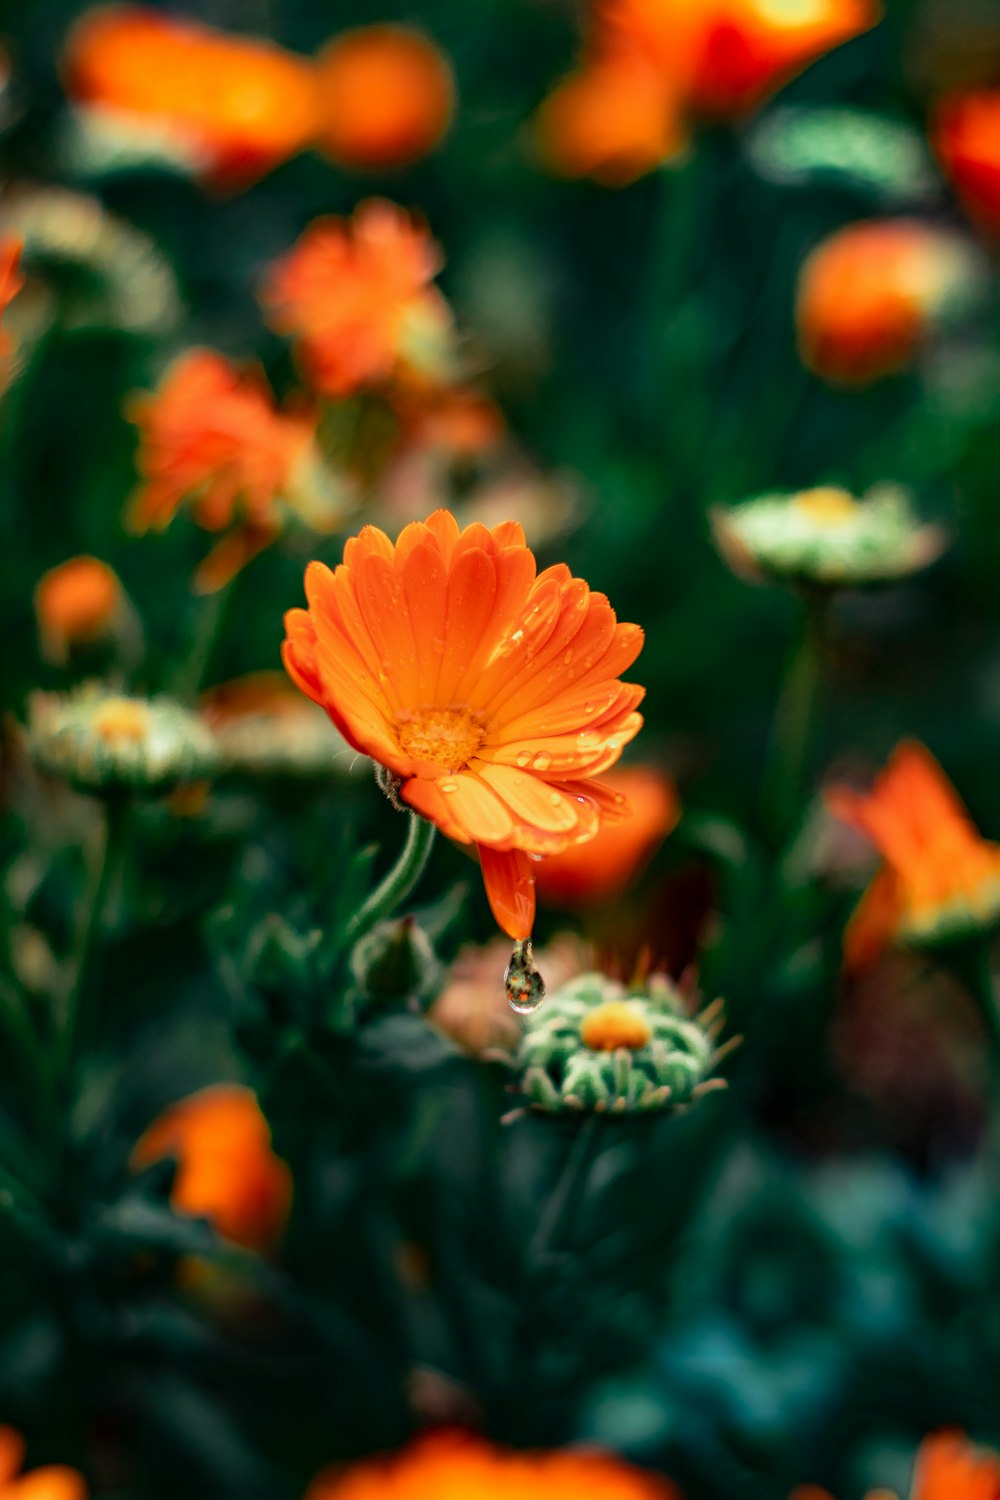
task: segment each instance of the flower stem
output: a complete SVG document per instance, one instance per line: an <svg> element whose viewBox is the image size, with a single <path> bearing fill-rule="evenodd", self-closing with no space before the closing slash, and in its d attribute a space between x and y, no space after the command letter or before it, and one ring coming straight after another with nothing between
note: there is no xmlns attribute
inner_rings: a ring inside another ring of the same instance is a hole
<svg viewBox="0 0 1000 1500"><path fill-rule="evenodd" d="M235 588L235 578L221 588L199 600L199 615L191 647L186 657L182 660L170 686L174 696L184 703L191 703L196 700L213 663L226 622L230 614Z"/></svg>
<svg viewBox="0 0 1000 1500"><path fill-rule="evenodd" d="M369 930L378 922L390 916L415 888L426 866L434 840L436 830L433 824L415 813L410 813L406 840L398 861L361 906L349 925L347 933L349 939L356 940Z"/></svg>
<svg viewBox="0 0 1000 1500"><path fill-rule="evenodd" d="M124 857L131 803L129 797L117 795L107 801L103 844L95 865L78 932L76 956L62 1020L59 1051L63 1073L68 1074L81 1047L89 1040L95 1017L91 997L96 985L109 896L119 876Z"/></svg>
<svg viewBox="0 0 1000 1500"><path fill-rule="evenodd" d="M776 709L765 781L763 803L764 825L777 841L783 841L790 833L805 790L821 689L831 597L828 591L813 590L805 596L801 638L790 661Z"/></svg>

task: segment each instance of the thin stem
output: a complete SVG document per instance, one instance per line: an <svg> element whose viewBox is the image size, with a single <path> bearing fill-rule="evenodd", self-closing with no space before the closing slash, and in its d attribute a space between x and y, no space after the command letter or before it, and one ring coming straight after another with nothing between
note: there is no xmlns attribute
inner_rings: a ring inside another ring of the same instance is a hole
<svg viewBox="0 0 1000 1500"><path fill-rule="evenodd" d="M781 842L788 835L805 789L815 730L826 649L830 602L830 592L815 590L805 595L801 639L791 658L776 709L764 789L763 807L765 827Z"/></svg>
<svg viewBox="0 0 1000 1500"><path fill-rule="evenodd" d="M594 1148L603 1122L597 1114L590 1114L580 1124L568 1151L559 1179L542 1215L529 1249L530 1264L535 1265L545 1257L557 1251L560 1243L569 1235L576 1210L591 1165Z"/></svg>
<svg viewBox="0 0 1000 1500"><path fill-rule="evenodd" d="M183 702L192 703L197 697L210 671L232 604L236 582L235 578L221 588L199 601L199 618L190 650L174 675L170 687L173 695Z"/></svg>
<svg viewBox="0 0 1000 1500"><path fill-rule="evenodd" d="M81 917L75 962L62 1019L59 1054L62 1071L68 1073L80 1048L89 1041L95 1019L92 995L97 986L98 970L105 929L108 899L118 879L124 858L131 800L120 795L108 800L103 841Z"/></svg>
<svg viewBox="0 0 1000 1500"><path fill-rule="evenodd" d="M364 902L348 926L347 934L349 939L356 940L369 930L378 922L390 916L410 894L417 884L426 866L434 841L436 830L434 824L411 812L406 841L396 864Z"/></svg>

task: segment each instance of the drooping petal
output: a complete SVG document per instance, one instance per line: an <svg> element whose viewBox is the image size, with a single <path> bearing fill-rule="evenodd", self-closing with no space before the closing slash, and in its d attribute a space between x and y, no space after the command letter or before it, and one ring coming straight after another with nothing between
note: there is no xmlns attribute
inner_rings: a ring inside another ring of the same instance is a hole
<svg viewBox="0 0 1000 1500"><path fill-rule="evenodd" d="M530 937L535 917L535 892L533 867L529 856L520 850L499 851L487 846L480 846L479 853L487 897L494 917L504 932L517 942Z"/></svg>

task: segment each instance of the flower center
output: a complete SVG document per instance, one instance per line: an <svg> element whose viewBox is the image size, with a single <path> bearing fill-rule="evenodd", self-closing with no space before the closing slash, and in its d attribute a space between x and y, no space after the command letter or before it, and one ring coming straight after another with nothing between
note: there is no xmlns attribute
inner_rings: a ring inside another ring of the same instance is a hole
<svg viewBox="0 0 1000 1500"><path fill-rule="evenodd" d="M468 709L427 708L414 711L397 723L397 735L401 749L415 759L433 764L448 772L456 772L465 766L481 745L484 737L483 727L474 714Z"/></svg>
<svg viewBox="0 0 1000 1500"><path fill-rule="evenodd" d="M590 1012L581 1024L581 1039L586 1047L595 1051L637 1050L648 1044L652 1037L652 1029L642 1009L634 1003L620 1000L611 1000L605 1002Z"/></svg>
<svg viewBox="0 0 1000 1500"><path fill-rule="evenodd" d="M816 525L834 527L846 525L856 519L861 507L857 499L845 490L834 487L822 487L806 491L796 496L792 503L798 511Z"/></svg>
<svg viewBox="0 0 1000 1500"><path fill-rule="evenodd" d="M114 698L108 700L95 711L92 722L94 732L101 738L109 742L122 741L139 742L146 737L149 725L148 714L144 705L122 698Z"/></svg>

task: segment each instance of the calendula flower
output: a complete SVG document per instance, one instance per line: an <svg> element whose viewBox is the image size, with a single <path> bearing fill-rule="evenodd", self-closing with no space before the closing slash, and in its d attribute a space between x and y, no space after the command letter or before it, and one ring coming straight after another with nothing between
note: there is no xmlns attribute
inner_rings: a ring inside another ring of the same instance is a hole
<svg viewBox="0 0 1000 1500"><path fill-rule="evenodd" d="M203 694L198 708L212 731L223 768L252 775L282 777L317 776L348 773L356 757L334 728L326 715L295 688L282 671L260 671L218 685Z"/></svg>
<svg viewBox="0 0 1000 1500"><path fill-rule="evenodd" d="M592 1451L556 1450L524 1453L500 1448L470 1433L440 1430L419 1438L398 1454L363 1460L345 1469L332 1469L318 1475L307 1492L306 1500L381 1500L390 1493L394 1500L424 1500L466 1497L482 1500L579 1500L593 1496L605 1500L681 1500L672 1484L610 1455Z"/></svg>
<svg viewBox="0 0 1000 1500"><path fill-rule="evenodd" d="M931 137L938 158L956 193L969 214L979 225L993 235L1000 234L1000 89L978 89L949 95L939 103L931 127Z"/></svg>
<svg viewBox="0 0 1000 1500"><path fill-rule="evenodd" d="M535 121L536 140L542 162L549 171L566 178L588 177L607 187L623 187L682 154L688 143L689 134L680 97L661 71L641 55L627 54L588 61L561 82L539 108Z"/></svg>
<svg viewBox="0 0 1000 1500"><path fill-rule="evenodd" d="M975 1448L961 1433L945 1431L925 1438L918 1452L908 1500L996 1500L1000 1492L1000 1457L988 1450ZM789 1500L831 1500L826 1491L812 1485L796 1489ZM869 1493L868 1500L895 1500L890 1492L881 1489Z"/></svg>
<svg viewBox="0 0 1000 1500"><path fill-rule="evenodd" d="M714 538L721 555L735 573L752 581L786 580L832 588L888 583L919 571L939 557L947 542L942 528L918 522L906 491L884 484L860 500L839 487L822 487L792 494L765 495L731 508L715 507L710 515Z"/></svg>
<svg viewBox="0 0 1000 1500"><path fill-rule="evenodd" d="M49 1465L22 1474L26 1445L20 1434L9 1426L0 1426L0 1500L86 1500L88 1489L83 1477L75 1470L63 1465Z"/></svg>
<svg viewBox="0 0 1000 1500"><path fill-rule="evenodd" d="M22 246L20 239L10 235L0 235L0 319L23 285L23 277L19 269ZM9 375L9 362L14 346L13 339L7 330L0 326L0 393L5 388Z"/></svg>
<svg viewBox="0 0 1000 1500"><path fill-rule="evenodd" d="M449 128L454 108L454 80L447 57L428 37L414 28L396 25L373 25L350 30L334 38L318 56L316 64L321 114L316 143L337 165L357 170L380 170L403 167L417 161L435 148Z"/></svg>
<svg viewBox="0 0 1000 1500"><path fill-rule="evenodd" d="M449 361L452 327L448 306L432 282L442 263L440 251L422 223L388 201L371 200L358 206L350 220L330 217L311 224L291 252L271 268L261 296L270 322L277 331L294 337L309 380L320 393L337 399L367 388L384 386L402 371L413 370L430 374L441 373Z"/></svg>
<svg viewBox="0 0 1000 1500"><path fill-rule="evenodd" d="M292 1182L289 1167L272 1150L270 1129L252 1090L236 1085L222 1084L206 1088L169 1107L144 1133L132 1151L131 1166L137 1170L168 1157L176 1158L177 1168L170 1199L178 1214L207 1218L222 1238L247 1249L266 1253L274 1249L283 1234L291 1206Z"/></svg>
<svg viewBox="0 0 1000 1500"><path fill-rule="evenodd" d="M632 1113L684 1106L724 1083L711 1077L720 1055L716 1045L721 1008L717 1003L697 1018L689 1016L682 994L663 976L652 976L640 990L630 990L603 975L591 973L569 982L527 1018L517 1060L522 1092L533 1107L547 1112L582 1111Z"/></svg>
<svg viewBox="0 0 1000 1500"><path fill-rule="evenodd" d="M669 778L651 767L632 766L607 773L606 784L625 797L630 811L620 822L603 826L590 843L573 846L544 860L536 870L536 884L542 903L572 909L599 904L624 892L677 822L680 810L676 790Z"/></svg>
<svg viewBox="0 0 1000 1500"><path fill-rule="evenodd" d="M171 700L128 697L93 683L64 694L33 693L28 702L28 745L33 760L42 770L62 777L82 789L91 791L127 788L155 791L211 774L216 769L217 753L211 733L201 719Z"/></svg>
<svg viewBox="0 0 1000 1500"><path fill-rule="evenodd" d="M141 431L137 465L142 483L129 504L128 523L135 531L166 528L183 502L188 501L197 524L210 531L226 533L196 574L196 587L204 593L219 588L277 536L288 519L299 517L316 531L332 531L342 514L342 501L323 474L315 442L316 418L305 410L278 410L263 377L254 372L241 372L220 355L205 349L194 349L172 362L155 394L132 398L126 413Z"/></svg>
<svg viewBox="0 0 1000 1500"><path fill-rule="evenodd" d="M216 185L231 188L243 186L310 143L317 123L317 82L311 63L269 42L246 36L235 36L143 5L106 5L87 11L70 31L61 65L68 96L89 115L96 115L102 127L126 138L145 137L154 151L164 151Z"/></svg>
<svg viewBox="0 0 1000 1500"><path fill-rule="evenodd" d="M125 606L124 594L118 576L108 564L92 556L83 555L71 558L46 572L34 587L34 605L43 656L56 663L65 663L74 646L89 646L112 639L123 617Z"/></svg>
<svg viewBox="0 0 1000 1500"><path fill-rule="evenodd" d="M592 176L610 186L620 186L681 154L692 122L700 118L739 119L753 111L772 93L821 55L873 26L882 15L877 0L788 0L779 6L772 0L594 0L581 69L559 85L542 107L537 122L543 157L551 169L568 176Z"/></svg>
<svg viewBox="0 0 1000 1500"><path fill-rule="evenodd" d="M532 859L592 838L605 820L620 816L625 799L595 778L612 766L641 726L642 688L617 680L642 649L643 633L637 625L619 624L607 600L559 564L539 574L520 525L509 521L490 530L475 523L461 531L453 515L443 510L404 528L396 544L371 525L349 542L336 573L316 561L306 571L307 608L287 613L284 663L300 688L324 707L348 742L398 779L400 799L460 843L477 845L491 907L502 929L518 940L530 935L535 903Z"/></svg>
<svg viewBox="0 0 1000 1500"><path fill-rule="evenodd" d="M837 786L825 796L831 813L858 830L874 844L884 860L851 919L845 937L845 963L850 971L868 967L891 943L919 947L941 945L990 930L1000 918L1000 845L983 840L935 758L919 743L905 742L897 748L869 794Z"/></svg>
<svg viewBox="0 0 1000 1500"><path fill-rule="evenodd" d="M796 297L796 320L800 357L812 372L830 383L861 387L910 367L930 333L972 304L982 289L985 275L978 254L962 237L914 219L857 222L835 233L813 250L800 271Z"/></svg>

